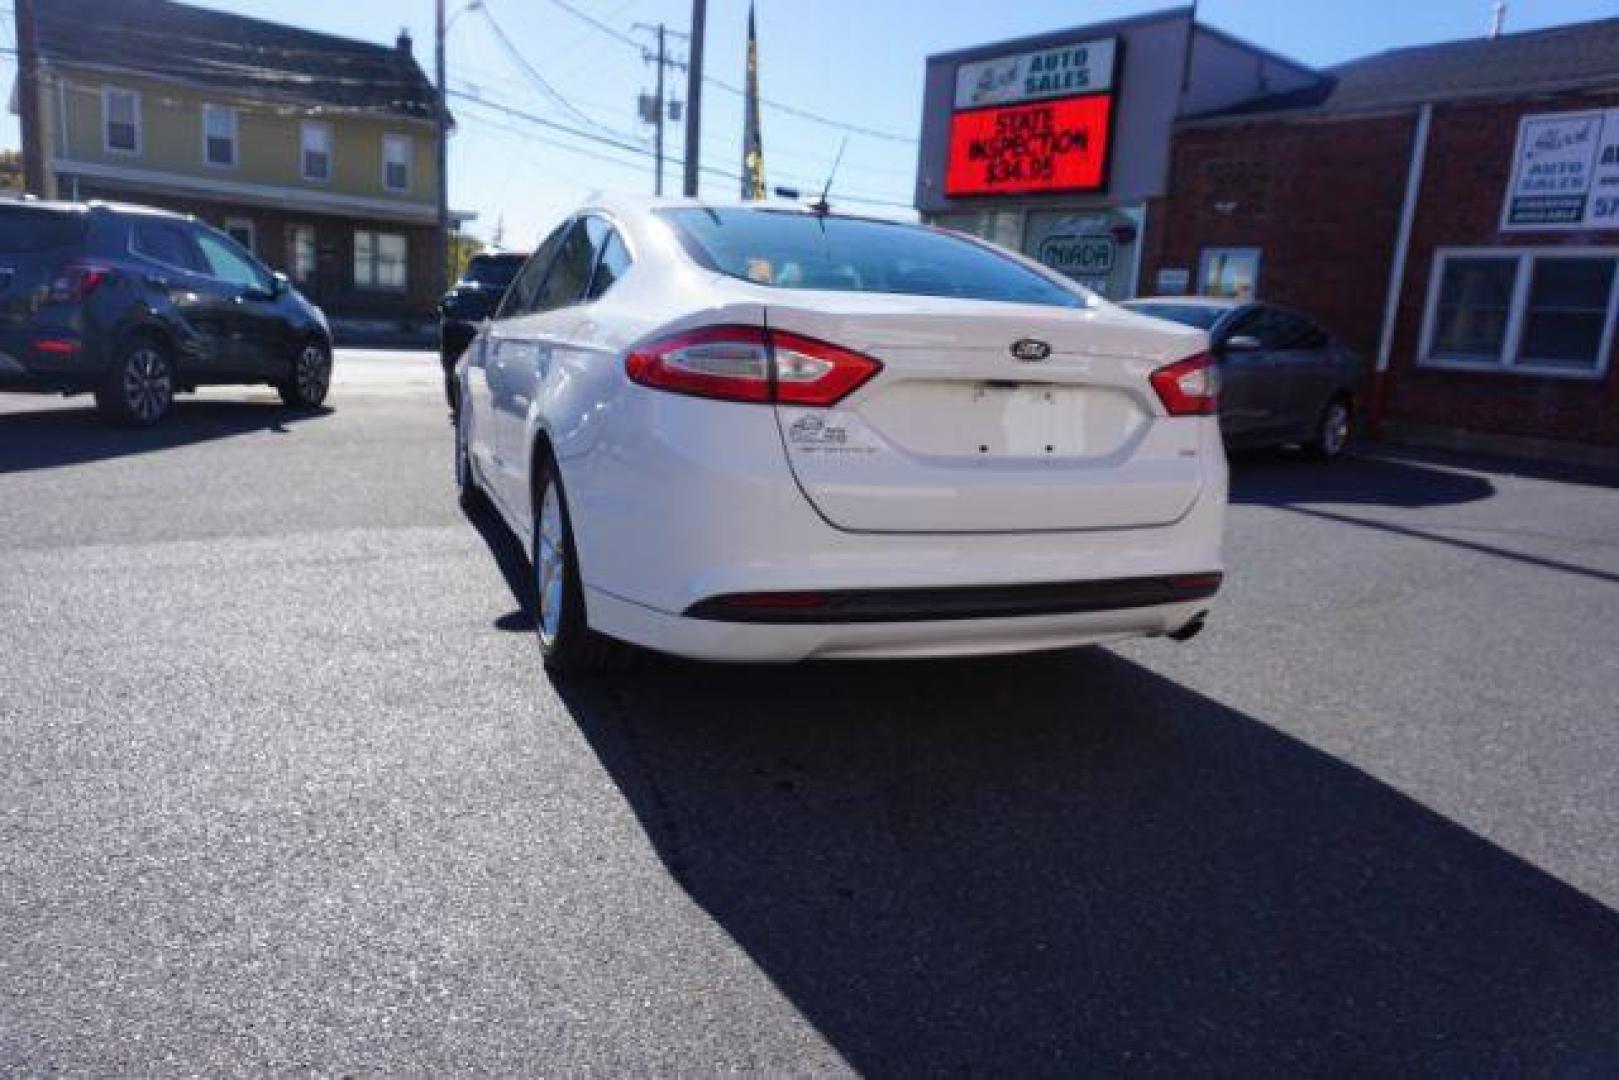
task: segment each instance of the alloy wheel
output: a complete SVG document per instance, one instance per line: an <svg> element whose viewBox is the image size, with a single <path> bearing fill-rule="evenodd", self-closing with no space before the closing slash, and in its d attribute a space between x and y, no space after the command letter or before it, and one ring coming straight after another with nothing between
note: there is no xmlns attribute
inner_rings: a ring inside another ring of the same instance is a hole
<svg viewBox="0 0 1619 1080"><path fill-rule="evenodd" d="M304 346L298 357L295 372L295 379L300 395L306 402L317 403L323 400L329 384L330 366L325 350L318 345L312 343Z"/></svg>
<svg viewBox="0 0 1619 1080"><path fill-rule="evenodd" d="M126 359L123 376L123 390L130 413L143 424L153 423L167 410L173 399L173 384L168 362L158 350L150 346L142 345L133 350Z"/></svg>
<svg viewBox="0 0 1619 1080"><path fill-rule="evenodd" d="M1329 457L1336 457L1346 448L1350 434L1350 415L1348 407L1341 401L1334 401L1329 405L1323 418L1320 434L1320 442L1323 453Z"/></svg>
<svg viewBox="0 0 1619 1080"><path fill-rule="evenodd" d="M548 647L554 643L561 628L567 555L566 541L557 486L554 482L546 486L538 523L534 557L534 564L539 607L537 625L543 643Z"/></svg>

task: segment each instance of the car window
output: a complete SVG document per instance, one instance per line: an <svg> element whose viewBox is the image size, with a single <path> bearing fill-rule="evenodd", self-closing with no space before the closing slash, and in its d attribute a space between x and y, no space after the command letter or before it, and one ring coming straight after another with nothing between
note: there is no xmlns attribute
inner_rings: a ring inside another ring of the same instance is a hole
<svg viewBox="0 0 1619 1080"><path fill-rule="evenodd" d="M526 262L524 257L516 255L475 255L470 260L461 280L499 289L510 286Z"/></svg>
<svg viewBox="0 0 1619 1080"><path fill-rule="evenodd" d="M582 297L593 268L594 249L591 242L586 218L574 223L564 238L532 308L534 312L541 313L568 306L579 301Z"/></svg>
<svg viewBox="0 0 1619 1080"><path fill-rule="evenodd" d="M1163 319L1199 329L1211 330L1227 310L1213 305L1186 304L1132 301L1123 305L1126 309L1138 314Z"/></svg>
<svg viewBox="0 0 1619 1080"><path fill-rule="evenodd" d="M52 250L76 244L84 239L89 226L83 213L65 212L23 205L0 205L0 254L27 254Z"/></svg>
<svg viewBox="0 0 1619 1080"><path fill-rule="evenodd" d="M691 258L709 269L764 286L818 290L907 294L1072 307L1086 307L1091 297L1080 286L1061 284L982 244L945 231L901 223L782 210L737 208L680 209L658 211L671 223Z"/></svg>
<svg viewBox="0 0 1619 1080"><path fill-rule="evenodd" d="M232 240L210 229L196 229L194 236L208 268L206 272L215 278L242 287L270 291L270 280L267 274L243 251Z"/></svg>
<svg viewBox="0 0 1619 1080"><path fill-rule="evenodd" d="M155 219L135 221L131 228L131 247L137 254L168 266L200 273L212 273L211 269L204 264L185 229L172 221Z"/></svg>
<svg viewBox="0 0 1619 1080"><path fill-rule="evenodd" d="M1254 307L1234 320L1229 336L1247 336L1257 339L1261 348L1269 350L1286 348L1288 337L1288 318L1286 314L1276 309L1265 307Z"/></svg>
<svg viewBox="0 0 1619 1080"><path fill-rule="evenodd" d="M594 300L605 294L623 275L628 269L632 261L626 248L617 232L613 230L609 230L587 293L587 299Z"/></svg>
<svg viewBox="0 0 1619 1080"><path fill-rule="evenodd" d="M549 265L569 226L565 223L552 232L529 259L506 294L496 315L496 319L510 318L531 311Z"/></svg>

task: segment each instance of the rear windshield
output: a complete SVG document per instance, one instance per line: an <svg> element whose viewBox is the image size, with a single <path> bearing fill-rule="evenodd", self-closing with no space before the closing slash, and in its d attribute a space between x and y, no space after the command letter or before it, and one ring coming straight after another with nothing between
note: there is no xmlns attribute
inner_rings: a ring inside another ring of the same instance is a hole
<svg viewBox="0 0 1619 1080"><path fill-rule="evenodd" d="M1227 311L1223 308L1201 305L1145 302L1132 302L1122 305L1134 313L1167 320L1203 330L1210 330Z"/></svg>
<svg viewBox="0 0 1619 1080"><path fill-rule="evenodd" d="M463 280L500 288L509 286L527 259L524 255L478 255L471 258L463 275Z"/></svg>
<svg viewBox="0 0 1619 1080"><path fill-rule="evenodd" d="M84 215L34 207L0 205L0 253L19 254L42 252L73 245L83 239L88 229Z"/></svg>
<svg viewBox="0 0 1619 1080"><path fill-rule="evenodd" d="M720 273L768 286L843 292L891 293L1075 307L1085 306L1089 298L1077 285L1069 289L987 248L948 233L905 224L776 210L679 208L658 211L675 229L690 254L701 264Z"/></svg>

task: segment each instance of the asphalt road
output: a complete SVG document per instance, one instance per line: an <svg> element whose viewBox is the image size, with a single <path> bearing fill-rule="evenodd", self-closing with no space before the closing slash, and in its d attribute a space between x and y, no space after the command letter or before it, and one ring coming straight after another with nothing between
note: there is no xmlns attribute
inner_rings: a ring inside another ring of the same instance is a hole
<svg viewBox="0 0 1619 1080"><path fill-rule="evenodd" d="M343 354L330 411L299 417L258 391L210 391L152 434L105 430L80 401L0 397L0 1072L862 1073L1614 1073L1619 1057L1619 490L1592 478L1456 458L1363 458L1329 470L1269 455L1235 463L1227 590L1202 638L1016 659L735 670L650 659L611 684L555 687L543 676L523 609L523 560L494 523L464 518L451 493L450 437L429 355Z"/></svg>

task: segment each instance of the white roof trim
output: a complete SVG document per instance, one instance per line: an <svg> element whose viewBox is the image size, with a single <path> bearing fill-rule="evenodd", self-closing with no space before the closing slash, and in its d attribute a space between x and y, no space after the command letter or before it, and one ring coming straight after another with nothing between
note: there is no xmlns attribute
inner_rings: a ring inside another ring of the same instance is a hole
<svg viewBox="0 0 1619 1080"><path fill-rule="evenodd" d="M179 174L58 158L50 163L55 173L76 175L82 178L112 181L132 188L182 195L202 194L226 197L240 202L315 213L350 216L355 215L422 224L437 224L437 208L431 203L350 195L323 191L252 183L224 178ZM476 216L463 212L452 212L452 219L466 221Z"/></svg>

